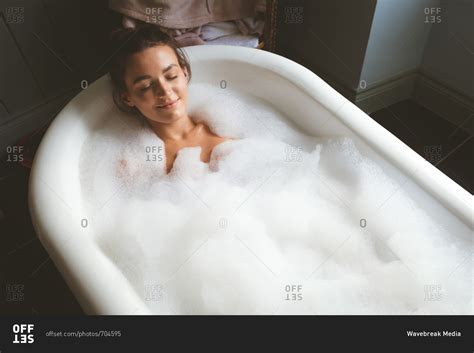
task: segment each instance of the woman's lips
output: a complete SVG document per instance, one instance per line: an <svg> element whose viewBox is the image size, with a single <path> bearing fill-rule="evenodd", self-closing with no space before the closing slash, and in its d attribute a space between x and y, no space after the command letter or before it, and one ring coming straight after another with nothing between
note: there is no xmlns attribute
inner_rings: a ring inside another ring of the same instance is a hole
<svg viewBox="0 0 474 353"><path fill-rule="evenodd" d="M179 98L174 101L161 105L157 106L157 108L162 109L170 109L175 107L180 99L181 98Z"/></svg>

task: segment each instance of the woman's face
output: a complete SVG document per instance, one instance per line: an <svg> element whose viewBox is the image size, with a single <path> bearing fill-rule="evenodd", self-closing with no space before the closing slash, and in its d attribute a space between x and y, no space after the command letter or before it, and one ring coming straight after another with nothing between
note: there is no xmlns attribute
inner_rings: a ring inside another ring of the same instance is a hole
<svg viewBox="0 0 474 353"><path fill-rule="evenodd" d="M188 90L187 70L180 67L177 56L171 47L164 45L158 45L133 54L128 57L124 77L125 83L127 87L127 91L124 95L124 101L131 107L136 107L147 118L153 121L161 123L169 123L186 116L187 112L186 108L187 104Z"/></svg>

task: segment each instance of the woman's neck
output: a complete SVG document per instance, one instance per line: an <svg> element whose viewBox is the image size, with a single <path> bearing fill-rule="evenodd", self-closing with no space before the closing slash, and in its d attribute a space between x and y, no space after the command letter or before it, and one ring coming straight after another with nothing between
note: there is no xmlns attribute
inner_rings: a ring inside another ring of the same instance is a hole
<svg viewBox="0 0 474 353"><path fill-rule="evenodd" d="M197 126L187 114L186 117L181 118L171 123L166 124L146 119L151 128L164 142L168 141L173 142L178 142L183 140L187 138L194 129Z"/></svg>

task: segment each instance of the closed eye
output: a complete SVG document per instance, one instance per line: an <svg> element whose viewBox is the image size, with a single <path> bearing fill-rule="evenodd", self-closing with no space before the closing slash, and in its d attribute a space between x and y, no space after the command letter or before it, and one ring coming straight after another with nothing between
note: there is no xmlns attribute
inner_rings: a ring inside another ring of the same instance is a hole
<svg viewBox="0 0 474 353"><path fill-rule="evenodd" d="M144 92L149 89L152 85L148 85L150 86L146 86L140 89L141 92ZM176 76L170 77L169 76L168 80L173 80L177 78L178 76L177 74Z"/></svg>

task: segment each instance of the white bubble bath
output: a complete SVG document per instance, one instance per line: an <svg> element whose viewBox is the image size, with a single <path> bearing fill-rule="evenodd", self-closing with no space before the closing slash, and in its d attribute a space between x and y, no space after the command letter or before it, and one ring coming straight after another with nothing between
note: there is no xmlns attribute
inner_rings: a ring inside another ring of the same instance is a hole
<svg viewBox="0 0 474 353"><path fill-rule="evenodd" d="M82 201L89 234L97 243L102 253L117 266L153 314L472 314L472 240L452 233L420 206L400 182L387 175L382 167L361 153L352 138L341 136L314 137L305 134L269 103L247 95L200 83L191 86L192 97L190 116L196 121L203 121L218 135L233 138L214 147L209 164L200 161L200 146L180 149L170 174L164 174L164 143L146 126L133 117L109 116L82 145L79 168Z"/></svg>

